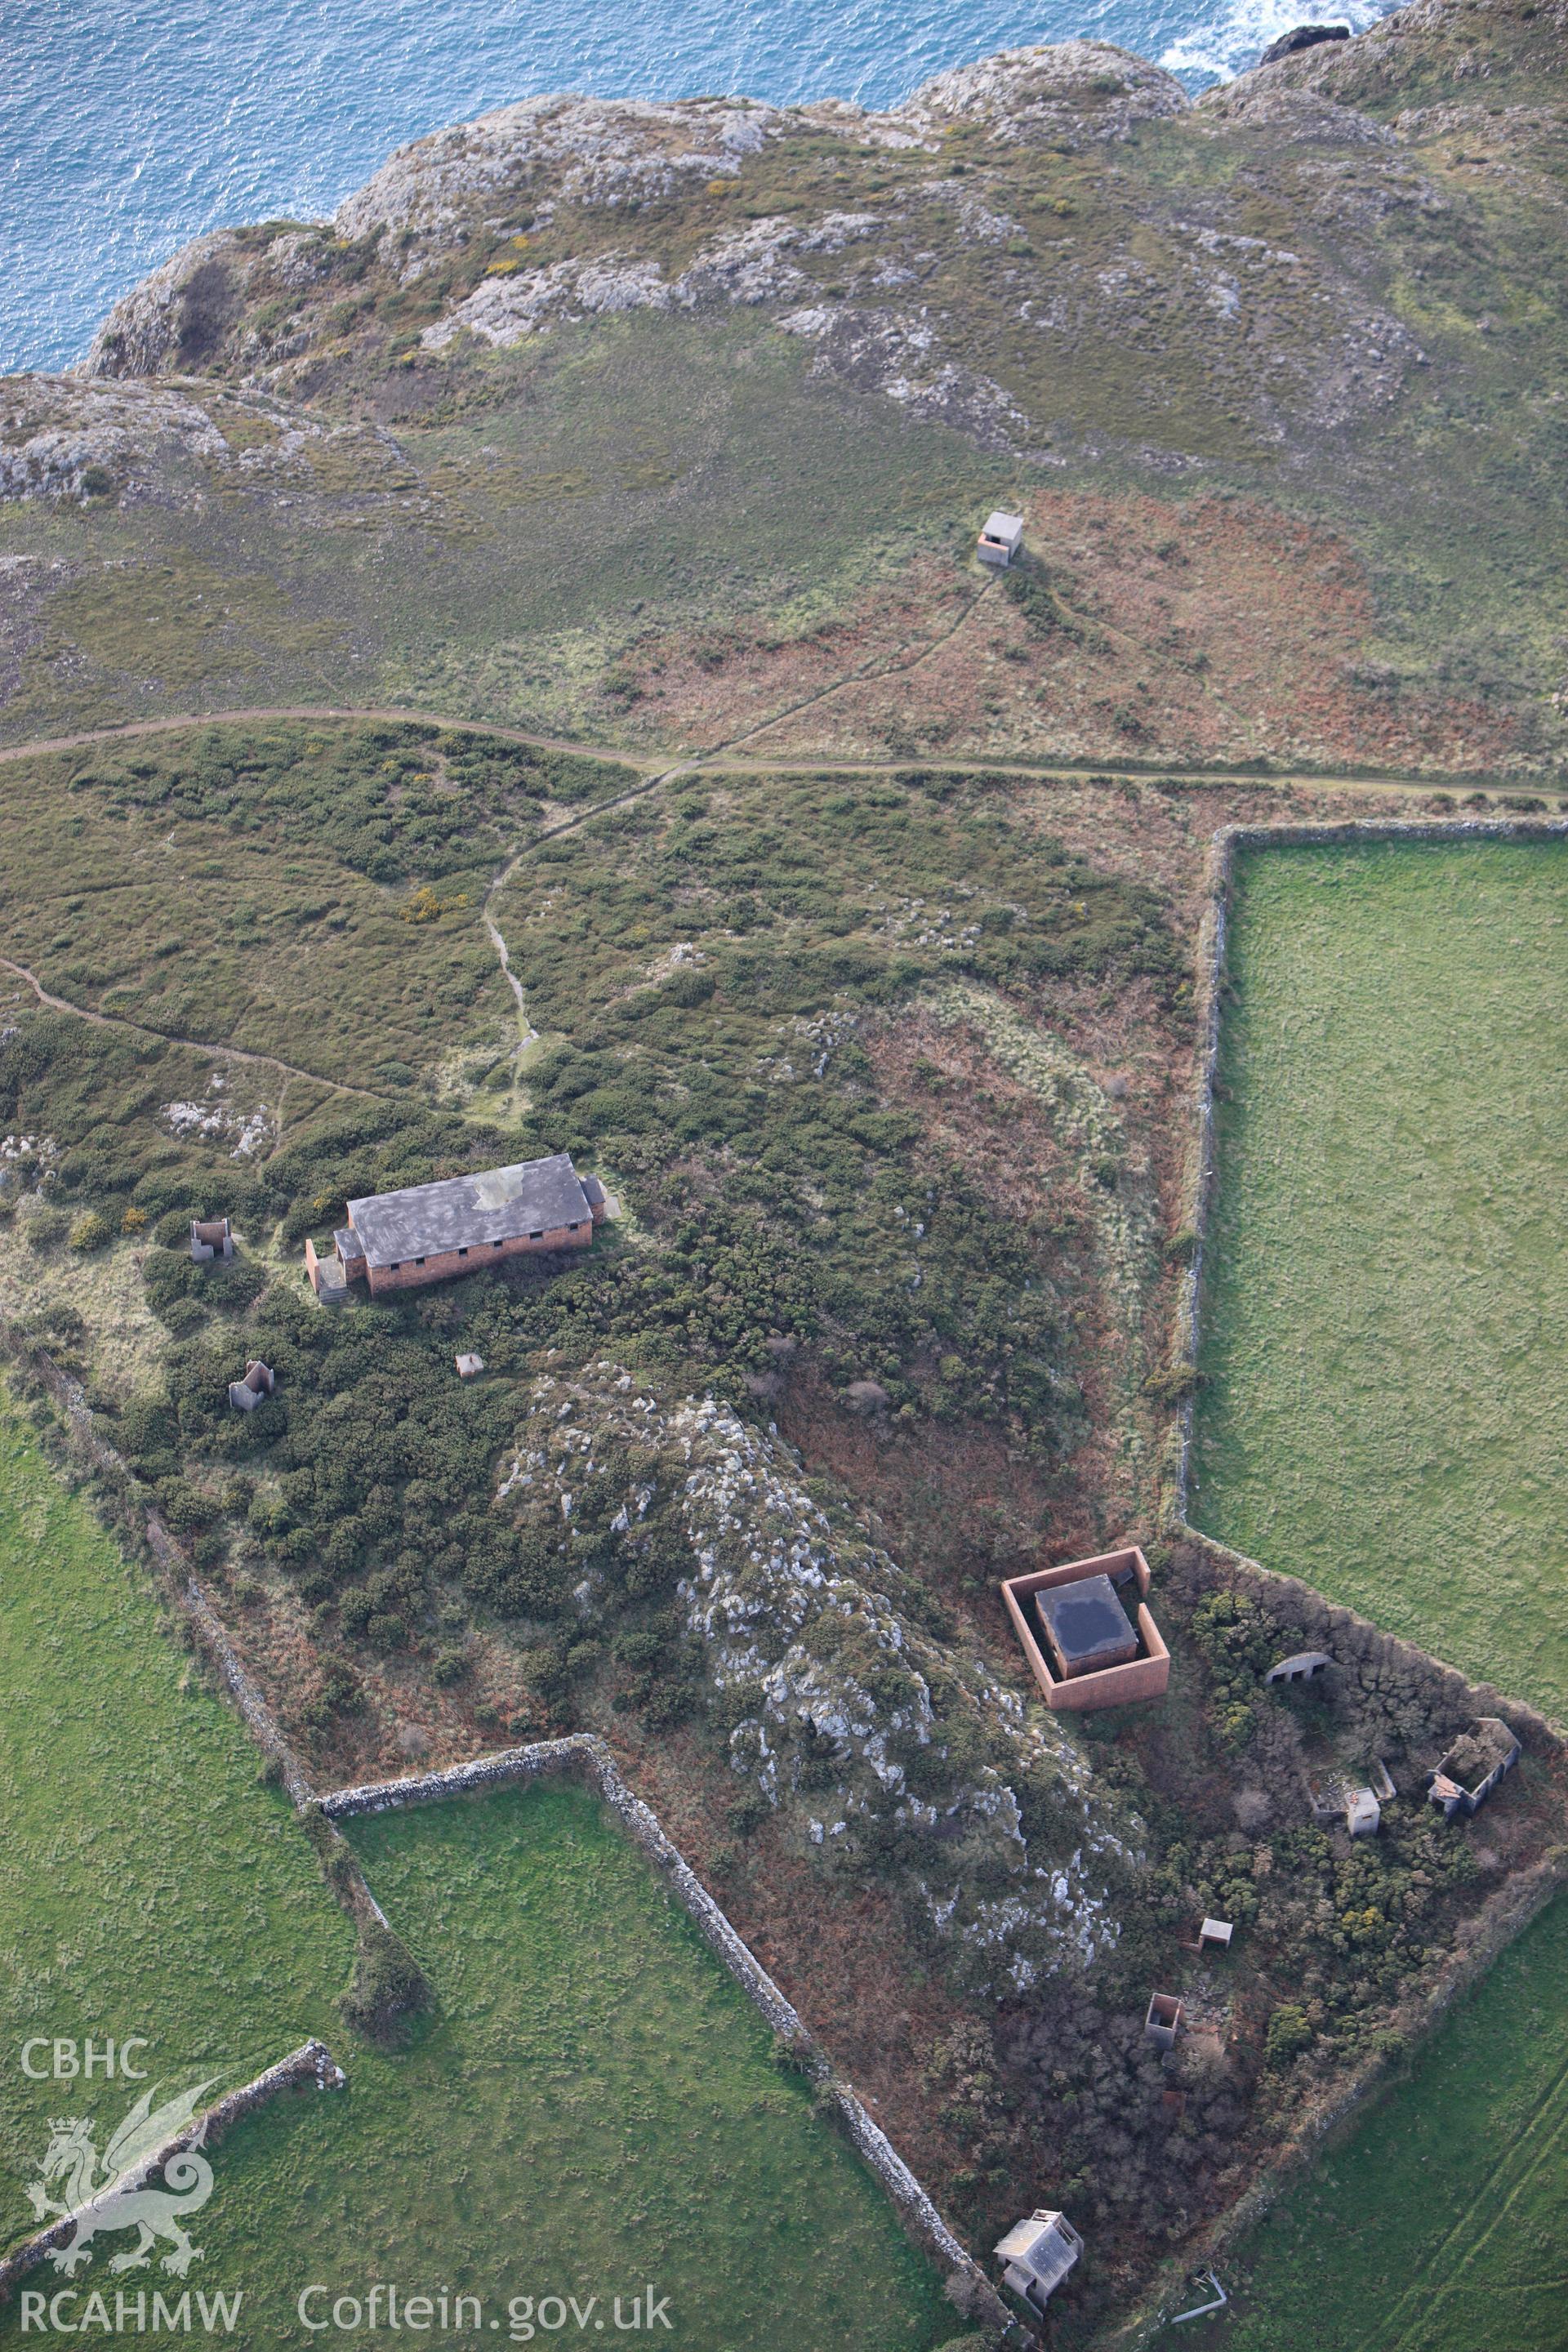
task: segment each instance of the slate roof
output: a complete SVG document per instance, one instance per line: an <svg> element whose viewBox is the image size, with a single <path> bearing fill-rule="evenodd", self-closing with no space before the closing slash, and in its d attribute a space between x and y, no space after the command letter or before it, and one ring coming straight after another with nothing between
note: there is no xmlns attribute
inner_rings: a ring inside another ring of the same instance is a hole
<svg viewBox="0 0 1568 2352"><path fill-rule="evenodd" d="M569 1155L563 1154L348 1202L349 1225L370 1266L385 1267L466 1247L469 1248L591 1222L591 1209Z"/></svg>

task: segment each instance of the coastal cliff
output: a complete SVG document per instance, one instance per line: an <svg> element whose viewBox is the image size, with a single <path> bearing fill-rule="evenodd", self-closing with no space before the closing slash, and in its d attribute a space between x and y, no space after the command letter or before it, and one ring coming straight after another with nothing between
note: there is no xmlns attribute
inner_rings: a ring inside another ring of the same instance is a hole
<svg viewBox="0 0 1568 2352"><path fill-rule="evenodd" d="M936 76L897 108L544 98L502 108L401 149L325 223L273 222L203 236L118 302L76 373L10 380L0 401L0 499L79 510L93 545L109 520L178 536L224 510L301 626L286 658L268 623L245 668L302 680L306 638L393 692L463 675L478 711L570 729L689 719L698 635L737 613L787 638L828 616L858 637L872 572L933 628L973 524L997 501L1026 510L1056 564L1015 649L1078 679L1022 727L961 714L972 684L902 728L903 741L1169 758L1213 755L1522 769L1553 765L1564 741L1562 578L1550 549L1565 485L1556 382L1568 344L1563 217L1565 8L1528 0L1420 0L1359 37L1300 47L1194 102L1158 67L1095 41L1013 51ZM564 594L541 606L550 653L460 657L417 609L435 535L452 610L486 579L567 578ZM12 611L12 674L50 707L44 609L84 575L42 574L29 561L0 584ZM390 618L326 542L367 532L408 588ZM659 714L644 650L655 627L678 633L681 711Z"/></svg>

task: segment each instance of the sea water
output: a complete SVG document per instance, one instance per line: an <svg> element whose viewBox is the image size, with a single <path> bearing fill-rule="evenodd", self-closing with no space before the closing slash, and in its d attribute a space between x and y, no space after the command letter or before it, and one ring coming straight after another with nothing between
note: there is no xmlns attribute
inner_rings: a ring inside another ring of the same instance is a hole
<svg viewBox="0 0 1568 2352"><path fill-rule="evenodd" d="M833 95L873 106L896 102L931 73L1010 46L1087 36L1117 43L1166 66L1194 89L1246 68L1279 31L1317 16L1362 28L1385 11L1382 0L1313 7L1313 0L0 0L0 370L61 366L80 354L112 299L195 234L221 224L324 216L397 146L441 125L529 96L570 89L605 97L738 93L779 103Z"/></svg>

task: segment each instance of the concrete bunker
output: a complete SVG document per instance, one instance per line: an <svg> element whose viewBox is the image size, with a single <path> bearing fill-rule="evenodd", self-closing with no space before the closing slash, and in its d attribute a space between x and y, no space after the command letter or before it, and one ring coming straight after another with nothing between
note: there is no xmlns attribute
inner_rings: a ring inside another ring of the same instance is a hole
<svg viewBox="0 0 1568 2352"><path fill-rule="evenodd" d="M1022 551L1024 518L1001 510L993 510L979 535L976 552L980 561L997 568L1006 568Z"/></svg>
<svg viewBox="0 0 1568 2352"><path fill-rule="evenodd" d="M1268 1670L1264 1676L1266 1685L1312 1681L1334 1663L1331 1654L1321 1651L1308 1651L1293 1654L1279 1662Z"/></svg>
<svg viewBox="0 0 1568 2352"><path fill-rule="evenodd" d="M1144 2037L1163 2051L1168 2051L1173 2046L1180 2030L1183 2013L1183 2000L1176 1995L1155 1991L1151 1996L1144 2025Z"/></svg>

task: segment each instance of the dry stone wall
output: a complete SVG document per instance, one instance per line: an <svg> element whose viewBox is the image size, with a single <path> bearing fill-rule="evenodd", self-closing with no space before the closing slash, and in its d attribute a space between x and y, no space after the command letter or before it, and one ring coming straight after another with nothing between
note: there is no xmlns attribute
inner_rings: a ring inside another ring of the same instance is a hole
<svg viewBox="0 0 1568 2352"><path fill-rule="evenodd" d="M146 1540L193 1632L298 1809L315 1807L333 1834L334 1854L325 1875L353 1918L368 1915L390 1926L351 1850L335 1833L338 1821L406 1805L436 1802L556 1771L573 1772L593 1787L668 1879L703 1936L773 2029L819 2080L857 2149L883 2183L912 2235L950 2269L950 2290L963 2310L1009 2331L1009 2342L1031 2347L1037 2340L1017 2324L930 2197L851 2089L836 2078L826 2056L647 1806L626 1784L606 1745L587 1734L532 1744L423 1774L339 1790L317 1801L306 1776L175 1542L154 1512L140 1512ZM136 1483L122 1458L98 1433L79 1384L23 1336L0 1323L0 1342L28 1366L65 1414L68 1438L74 1449L122 1492L136 1496ZM321 2044L312 2042L207 2112L202 2125L216 2130L319 2064L344 2079ZM68 2219L29 2241L0 2265L0 2295L73 2226ZM149 2169L195 2139L195 2127L150 2161Z"/></svg>
<svg viewBox="0 0 1568 2352"><path fill-rule="evenodd" d="M185 1616L197 1646L205 1653L256 1741L276 1769L288 1795L297 1807L310 1801L313 1791L258 1686L246 1671L183 1550L144 1496L124 1458L100 1435L80 1383L60 1367L47 1351L28 1342L9 1325L0 1321L0 1343L14 1359L26 1364L63 1412L68 1441L74 1451L131 1502L148 1549L164 1576L166 1592Z"/></svg>
<svg viewBox="0 0 1568 2352"><path fill-rule="evenodd" d="M882 2181L913 2235L958 2275L966 2306L999 2325L1009 2317L981 2269L945 2222L933 2201L851 2089L835 2077L829 2061L795 2011L666 1833L651 1809L629 1790L605 1743L591 1735L577 1735L524 1746L451 1768L337 1791L320 1801L329 1822L435 1802L563 1771L583 1780L599 1794L668 1882L703 1937L773 2029L824 2085L858 2151ZM1016 2333L1014 2341L1034 2341Z"/></svg>
<svg viewBox="0 0 1568 2352"><path fill-rule="evenodd" d="M37 2232L0 2262L0 2303L5 2299L17 2283L56 2249L71 2238L80 2219L102 2206L108 2197L128 2195L149 2183L170 2158L193 2148L215 2146L230 2126L285 2092L313 2087L319 2091L345 2088L348 2078L325 2045L313 2038L245 2085L225 2095L91 2200Z"/></svg>
<svg viewBox="0 0 1568 2352"><path fill-rule="evenodd" d="M1426 2038L1456 1999L1470 1988L1568 1880L1568 1852L1557 1846L1504 1881L1468 1922L1453 1952L1397 2012L1384 2047L1300 2113L1290 2139L1253 2188L1198 2242L1185 2246L1106 2344L1126 2352L1163 2334L1171 2312L1187 2299L1194 2268L1217 2260L1241 2240L1331 2136L1348 2126L1405 2049ZM1222 828L1210 845L1206 908L1200 926L1195 993L1198 1030L1193 1128L1180 1221L1194 1232L1196 1244L1179 1302L1174 1339L1175 1369L1196 1371L1205 1241L1216 1183L1214 1099L1236 856L1239 849L1377 842L1559 841L1568 837L1568 824L1552 821L1468 818ZM1563 1752L1563 1730L1534 1708L1486 1685L1472 1685L1458 1671L1320 1594L1301 1580L1279 1574L1200 1533L1186 1523L1187 1479L1195 1407L1190 1395L1182 1406L1173 1532L1194 1558L1200 1584L1222 1584L1281 1604L1311 1642L1356 1663L1353 1670L1374 1688L1416 1683L1459 1715L1484 1713L1500 1717L1536 1756Z"/></svg>

